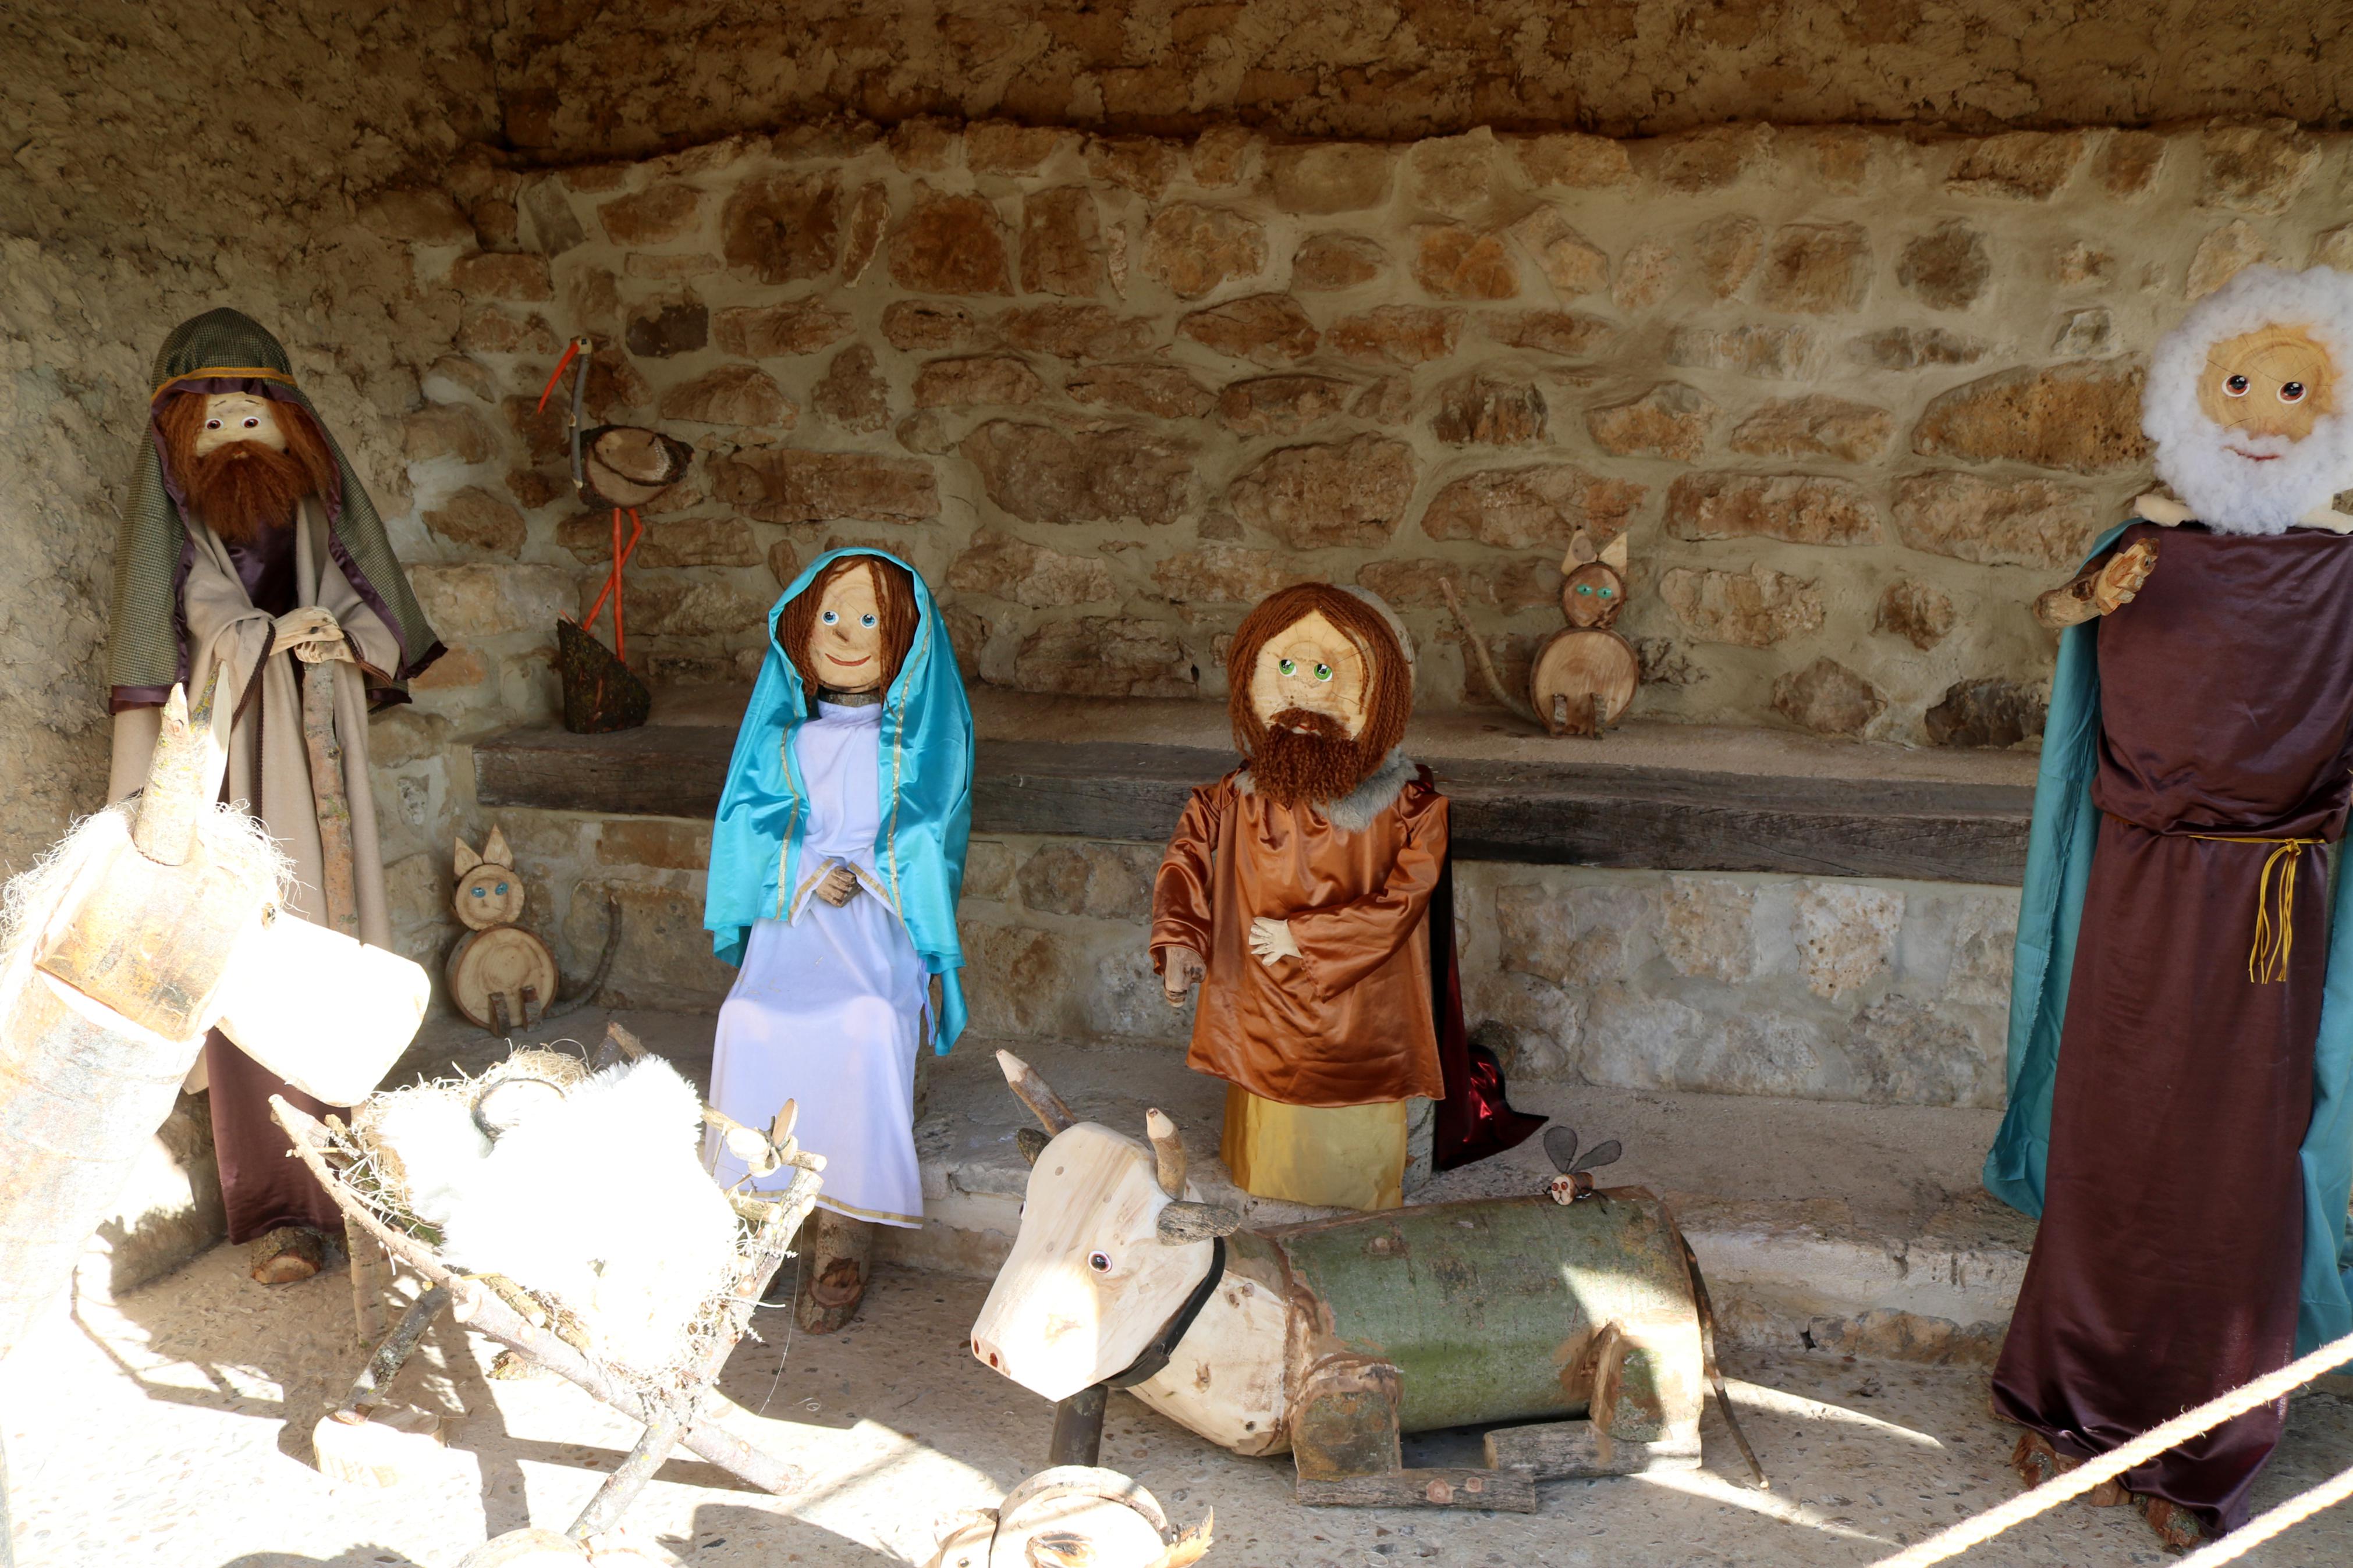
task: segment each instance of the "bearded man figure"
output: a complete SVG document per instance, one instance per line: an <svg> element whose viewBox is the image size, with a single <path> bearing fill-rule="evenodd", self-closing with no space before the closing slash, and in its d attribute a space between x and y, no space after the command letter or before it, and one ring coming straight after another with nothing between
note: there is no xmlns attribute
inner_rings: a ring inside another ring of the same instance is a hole
<svg viewBox="0 0 2353 1568"><path fill-rule="evenodd" d="M2136 518L2100 541L2084 574L2036 603L2045 625L2066 626L2053 683L2015 959L2007 1114L1984 1173L1988 1189L2042 1222L1992 1387L1996 1412L2028 1427L2012 1460L2031 1485L2353 1330L2347 1219L2353 1134L2353 921L2332 921L2328 847L2343 837L2353 773L2353 521L2328 510L2332 494L2353 484L2353 277L2252 268L2197 305L2152 356L2144 415L2158 472L2180 498L2144 497ZM2178 1545L2243 1522L2249 1486L2279 1438L2284 1401L2234 1419L2122 1478L2160 1535Z"/></svg>
<svg viewBox="0 0 2353 1568"><path fill-rule="evenodd" d="M1230 721L1245 765L1192 794L1155 881L1152 958L1172 1005L1201 984L1187 1065L1228 1081L1222 1156L1237 1184L1255 1195L1369 1210L1401 1205L1410 1098L1440 1100L1435 1164L1461 1164L1518 1142L1542 1123L1504 1104L1500 1069L1464 1037L1452 938L1447 801L1399 748L1411 707L1412 668L1401 625L1371 595L1314 583L1279 591L1253 609L1238 629L1228 658Z"/></svg>
<svg viewBox="0 0 2353 1568"><path fill-rule="evenodd" d="M244 802L296 869L288 909L376 946L391 943L368 773L367 716L372 707L406 700L405 683L443 651L417 605L366 492L293 380L283 347L242 313L218 309L184 322L166 339L153 373L149 424L138 450L132 498L117 536L108 659L114 740L109 800L122 799L143 784L171 686L214 691L214 731L228 760L221 798ZM253 1277L272 1285L317 1273L339 1211L298 1163L267 1108L277 1093L317 1117L329 1109L277 1079L215 1030L189 1087L207 1089L231 1240L254 1243Z"/></svg>

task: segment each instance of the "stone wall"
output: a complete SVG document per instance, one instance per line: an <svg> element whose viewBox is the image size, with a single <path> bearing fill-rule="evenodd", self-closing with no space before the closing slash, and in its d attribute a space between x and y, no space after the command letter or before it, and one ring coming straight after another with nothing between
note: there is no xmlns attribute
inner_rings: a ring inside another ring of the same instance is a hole
<svg viewBox="0 0 2353 1568"><path fill-rule="evenodd" d="M1748 875L1707 876L1466 863L1457 866L1458 932L1467 1019L1516 1075L1605 1085L1884 1103L2000 1107L2017 892L2010 889ZM1147 955L1150 891L1161 846L1052 837L988 837L973 840L959 916L972 1029L991 1039L1049 1037L1162 1045L1179 1050L1189 1037L1191 1012L1167 1008ZM710 835L702 824L510 810L500 815L531 896L525 920L548 938L575 976L594 963L607 897L622 901L628 933L607 994L615 1005L715 1011L734 973L712 958L701 924L701 889Z"/></svg>
<svg viewBox="0 0 2353 1568"><path fill-rule="evenodd" d="M686 7L614 4L611 0L511 0L500 45L508 138L542 157L635 154L845 111L889 121L923 113L1163 133L1189 132L1228 119L1296 134L1400 139L1493 124L1646 134L1729 121L1940 123L1967 130L2163 121L2220 113L2285 115L2308 124L2345 125L2353 68L2353 19L2330 0L2273 0L2263 5L2148 5L2143 0L1950 0L1936 5L1853 0L1409 0L1405 5L1349 0L919 0L881 6L865 0L703 0Z"/></svg>
<svg viewBox="0 0 2353 1568"><path fill-rule="evenodd" d="M563 485L558 424L533 402L565 336L597 335L593 416L660 423L700 448L694 478L665 500L630 571L630 654L659 684L741 681L757 663L764 608L801 563L842 540L899 550L938 586L970 676L1040 695L1221 696L1223 641L1253 599L1301 574L1366 584L1398 603L1425 644L1424 707L1481 706L1440 591L1452 578L1512 683L1557 616L1558 560L1573 529L1631 536L1630 633L1648 666L1637 715L1770 724L1912 743L2010 744L2035 732L2052 643L2026 608L2147 480L2137 409L2143 350L2194 299L2253 259L2353 261L2346 141L2272 126L1936 137L1746 126L1640 142L1479 132L1403 145L1273 142L1228 128L1186 142L913 121L886 135L847 121L530 178L505 249L418 195L416 274L462 302L457 353L431 368L406 440L455 647L425 707L465 731L545 710L543 656L518 637L571 587L586 604L611 552L609 520L579 514Z"/></svg>

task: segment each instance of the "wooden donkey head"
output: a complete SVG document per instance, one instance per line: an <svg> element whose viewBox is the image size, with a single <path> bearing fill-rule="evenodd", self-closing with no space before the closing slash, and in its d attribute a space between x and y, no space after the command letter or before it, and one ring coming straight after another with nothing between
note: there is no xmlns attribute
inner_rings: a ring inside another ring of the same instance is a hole
<svg viewBox="0 0 2353 1568"><path fill-rule="evenodd" d="M1561 599L1563 611L1572 628L1611 627L1625 602L1629 544L1623 532L1597 551L1588 533L1580 528L1573 536L1561 565L1565 580Z"/></svg>

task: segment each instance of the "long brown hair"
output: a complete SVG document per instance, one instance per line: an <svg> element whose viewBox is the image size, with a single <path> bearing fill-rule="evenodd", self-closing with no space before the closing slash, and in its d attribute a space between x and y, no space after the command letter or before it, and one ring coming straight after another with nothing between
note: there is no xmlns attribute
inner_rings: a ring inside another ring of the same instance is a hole
<svg viewBox="0 0 2353 1568"><path fill-rule="evenodd" d="M1402 739L1411 709L1411 675L1402 648L1385 616L1357 596L1328 584L1306 583L1278 590L1252 609L1236 631L1227 657L1229 719L1237 748L1246 756L1255 755L1266 740L1266 726L1252 706L1250 689L1258 657L1269 640L1314 613L1320 613L1356 645L1368 666L1364 725L1355 745L1376 767Z"/></svg>
<svg viewBox="0 0 2353 1568"><path fill-rule="evenodd" d="M919 617L912 574L899 564L875 554L851 553L837 558L800 593L784 605L775 632L779 648L799 672L809 699L813 701L821 684L808 651L825 589L845 571L864 567L871 571L876 591L885 671L881 684L885 690L896 679L913 639Z"/></svg>

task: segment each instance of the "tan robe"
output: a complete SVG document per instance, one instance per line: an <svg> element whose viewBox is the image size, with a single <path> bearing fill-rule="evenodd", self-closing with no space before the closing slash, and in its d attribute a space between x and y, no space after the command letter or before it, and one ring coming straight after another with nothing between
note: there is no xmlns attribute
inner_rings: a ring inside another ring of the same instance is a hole
<svg viewBox="0 0 2353 1568"><path fill-rule="evenodd" d="M228 755L224 797L246 803L293 864L297 879L289 907L314 923L325 923L322 848L302 723L301 662L283 653L266 659L275 617L253 605L225 546L208 526L194 530L195 556L183 595L189 646L189 700L195 701L217 666L221 678L214 726ZM366 680L358 664L333 662L334 727L341 744L343 784L350 809L354 899L361 941L375 946L391 946L385 889L369 776ZM398 644L391 630L354 589L326 547L325 516L314 498L303 501L295 550L298 605L323 607L337 619L363 663L381 673L398 667ZM142 785L160 729L160 709L143 707L115 715L109 800L120 800ZM204 1088L205 1062L201 1058L188 1088ZM260 788L254 801L258 746Z"/></svg>

